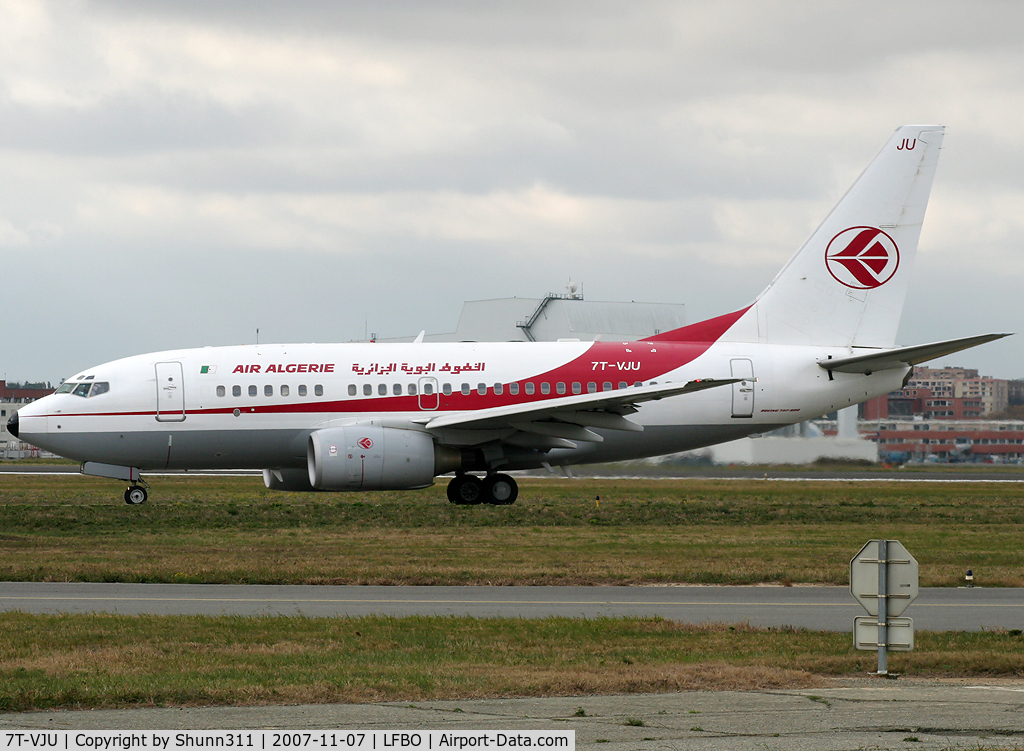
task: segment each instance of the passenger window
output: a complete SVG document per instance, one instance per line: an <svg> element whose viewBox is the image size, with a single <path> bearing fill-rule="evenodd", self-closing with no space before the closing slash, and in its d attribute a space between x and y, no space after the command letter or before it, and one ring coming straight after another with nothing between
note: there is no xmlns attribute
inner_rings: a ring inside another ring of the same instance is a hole
<svg viewBox="0 0 1024 751"><path fill-rule="evenodd" d="M445 383L442 387L442 393L446 396L450 396L452 393L452 387L450 383Z"/></svg>
<svg viewBox="0 0 1024 751"><path fill-rule="evenodd" d="M624 389L628 388L628 383L626 382L619 382L618 385L618 389Z"/></svg>
<svg viewBox="0 0 1024 751"><path fill-rule="evenodd" d="M355 384L348 384L348 392L349 396L357 396L357 388ZM304 388L300 386L300 395Z"/></svg>
<svg viewBox="0 0 1024 751"><path fill-rule="evenodd" d="M280 385L280 394L283 398L289 396L290 390L289 385Z"/></svg>
<svg viewBox="0 0 1024 751"><path fill-rule="evenodd" d="M573 382L572 387L573 394L580 394L582 390L581 383L579 382Z"/></svg>
<svg viewBox="0 0 1024 751"><path fill-rule="evenodd" d="M324 390L322 385L315 385L314 390L314 394L317 396L323 396Z"/></svg>
<svg viewBox="0 0 1024 751"><path fill-rule="evenodd" d="M241 389L240 385L234 385L232 388L232 393L234 397L240 397L241 395Z"/></svg>
<svg viewBox="0 0 1024 751"><path fill-rule="evenodd" d="M402 385L398 383L394 383L392 389L393 395L402 395Z"/></svg>
<svg viewBox="0 0 1024 751"><path fill-rule="evenodd" d="M546 395L550 393L551 389L550 387L550 383L546 382L541 382L541 393Z"/></svg>
<svg viewBox="0 0 1024 751"><path fill-rule="evenodd" d="M298 394L303 397L307 395L307 389L306 385L300 385L298 388ZM354 386L350 386L350 393L354 393Z"/></svg>
<svg viewBox="0 0 1024 751"><path fill-rule="evenodd" d="M613 390L613 386L611 382L604 382L602 388L603 391L609 391Z"/></svg>
<svg viewBox="0 0 1024 751"><path fill-rule="evenodd" d="M494 392L497 396L503 394L503 384L499 383L495 383L493 387Z"/></svg>
<svg viewBox="0 0 1024 751"><path fill-rule="evenodd" d="M269 385L265 385L264 392L265 396L272 397L274 392L273 386L268 384Z"/></svg>
<svg viewBox="0 0 1024 751"><path fill-rule="evenodd" d="M109 391L109 382L95 382L89 395L90 397L94 397Z"/></svg>
<svg viewBox="0 0 1024 751"><path fill-rule="evenodd" d="M556 392L561 395L566 393L566 386L564 382L558 382L556 385Z"/></svg>
<svg viewBox="0 0 1024 751"><path fill-rule="evenodd" d="M250 385L248 388L248 393L250 397L254 397L257 396L258 388L254 385Z"/></svg>
<svg viewBox="0 0 1024 751"><path fill-rule="evenodd" d="M372 385L368 384L364 384L363 387L363 394L364 396L368 396L372 395Z"/></svg>
<svg viewBox="0 0 1024 751"><path fill-rule="evenodd" d="M433 395L434 391L434 387L433 384L428 382L424 384L423 391L424 395Z"/></svg>
<svg viewBox="0 0 1024 751"><path fill-rule="evenodd" d="M221 385L217 385L216 392L218 397L222 397L226 396L226 391L225 386Z"/></svg>
<svg viewBox="0 0 1024 751"><path fill-rule="evenodd" d="M643 385L642 381L636 381L634 384L635 387L642 387Z"/></svg>
<svg viewBox="0 0 1024 751"><path fill-rule="evenodd" d="M511 395L518 395L519 391L519 383L510 383L509 386L509 390Z"/></svg>
<svg viewBox="0 0 1024 751"><path fill-rule="evenodd" d="M533 382L527 382L525 385L525 395L533 395L535 392L535 386Z"/></svg>
<svg viewBox="0 0 1024 751"><path fill-rule="evenodd" d="M487 386L483 383L479 383L477 389L478 395L486 395L487 391Z"/></svg>
<svg viewBox="0 0 1024 751"><path fill-rule="evenodd" d="M597 386L596 382L588 382L587 387L588 393L596 393L597 391Z"/></svg>
<svg viewBox="0 0 1024 751"><path fill-rule="evenodd" d="M409 383L407 389L407 393L410 395L417 395L417 387L415 383Z"/></svg>
<svg viewBox="0 0 1024 751"><path fill-rule="evenodd" d="M386 384L380 383L382 384L378 384L378 394L382 396L386 396L388 391Z"/></svg>
<svg viewBox="0 0 1024 751"><path fill-rule="evenodd" d="M464 382L461 386L461 393L464 395L469 395L470 393L471 387L470 389L470 384Z"/></svg>

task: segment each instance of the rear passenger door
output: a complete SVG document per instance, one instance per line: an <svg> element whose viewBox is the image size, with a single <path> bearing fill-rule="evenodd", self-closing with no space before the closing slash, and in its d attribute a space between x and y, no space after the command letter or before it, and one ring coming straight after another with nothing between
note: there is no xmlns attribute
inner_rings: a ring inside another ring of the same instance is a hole
<svg viewBox="0 0 1024 751"><path fill-rule="evenodd" d="M754 387L755 381L752 360L744 358L730 360L732 378L741 378L742 380L732 384L732 418L751 418L753 414L755 392Z"/></svg>

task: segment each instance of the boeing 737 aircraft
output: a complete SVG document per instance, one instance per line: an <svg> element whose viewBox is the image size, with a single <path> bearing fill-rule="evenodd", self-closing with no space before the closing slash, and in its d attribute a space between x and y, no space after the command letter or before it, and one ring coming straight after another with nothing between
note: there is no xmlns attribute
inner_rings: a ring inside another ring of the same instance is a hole
<svg viewBox="0 0 1024 751"><path fill-rule="evenodd" d="M129 481L124 500L132 505L148 498L141 471L170 469L261 468L267 488L296 491L341 491L426 488L440 474L455 473L447 492L452 503L513 504L519 491L510 470L624 460L693 449L807 420L900 388L916 364L1005 336L992 334L908 347L893 346L943 136L941 125L900 127L810 238L753 303L737 311L637 341L258 345L178 350L131 357L89 368L67 380L55 393L26 406L9 421L10 432L35 445L82 462L82 473Z"/></svg>

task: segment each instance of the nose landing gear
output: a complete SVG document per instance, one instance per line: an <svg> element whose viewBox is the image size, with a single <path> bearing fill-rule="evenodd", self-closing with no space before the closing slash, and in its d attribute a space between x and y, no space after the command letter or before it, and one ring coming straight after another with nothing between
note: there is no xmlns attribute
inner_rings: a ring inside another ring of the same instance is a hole
<svg viewBox="0 0 1024 751"><path fill-rule="evenodd" d="M127 488L124 494L125 503L131 505L139 505L143 503L147 500L148 496L147 486L139 484L134 484Z"/></svg>
<svg viewBox="0 0 1024 751"><path fill-rule="evenodd" d="M144 503L148 497L148 486L141 477L139 468L133 467L93 462L84 462L80 468L80 472L85 475L125 480L131 483L124 493L124 500L127 505L138 505Z"/></svg>

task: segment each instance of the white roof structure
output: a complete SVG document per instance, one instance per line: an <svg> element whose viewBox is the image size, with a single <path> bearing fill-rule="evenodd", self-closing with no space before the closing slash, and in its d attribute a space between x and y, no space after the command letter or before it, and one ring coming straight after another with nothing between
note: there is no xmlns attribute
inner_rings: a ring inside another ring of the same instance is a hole
<svg viewBox="0 0 1024 751"><path fill-rule="evenodd" d="M457 329L451 333L424 335L423 341L440 342L479 341L555 341L559 339L577 339L582 341L623 339L634 340L686 325L684 304L620 302L590 302L575 294L563 295L550 294L543 298L505 298L464 302ZM376 339L381 342L398 342L413 341L414 336Z"/></svg>

